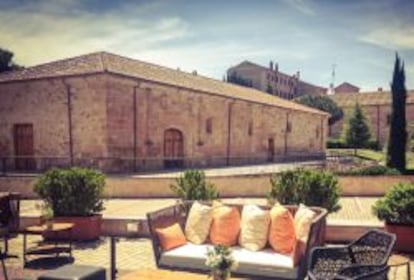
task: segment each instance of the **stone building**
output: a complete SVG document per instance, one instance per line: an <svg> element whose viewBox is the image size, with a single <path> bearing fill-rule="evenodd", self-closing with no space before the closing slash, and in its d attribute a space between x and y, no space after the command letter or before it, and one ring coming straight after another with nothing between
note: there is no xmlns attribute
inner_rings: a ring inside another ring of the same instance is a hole
<svg viewBox="0 0 414 280"><path fill-rule="evenodd" d="M103 52L99 52L44 64L0 75L0 157L8 169L45 169L51 166L83 165L97 167L107 171L135 171L177 167L197 167L241 164L293 159L297 157L304 159L324 156L327 127L327 115L322 112L255 90L184 72Z"/></svg>
<svg viewBox="0 0 414 280"><path fill-rule="evenodd" d="M227 74L228 77L236 76L248 81L249 81L252 87L262 91L267 92L285 99L291 99L303 95L325 95L327 91L326 88L314 85L300 80L300 71L292 75L286 74L280 71L277 62L275 65L271 61L268 68L248 61L245 61L237 65L228 69Z"/></svg>
<svg viewBox="0 0 414 280"><path fill-rule="evenodd" d="M391 92L379 90L374 92L350 93L345 93L332 95L328 96L335 101L344 111L344 118L340 121L336 123L329 128L329 137L338 138L342 136L344 132L344 123L348 120L354 109L356 103L358 102L368 120L372 139L378 140L382 147L386 142L388 138L390 121L391 107ZM414 124L414 90L407 91L406 110L407 127Z"/></svg>
<svg viewBox="0 0 414 280"><path fill-rule="evenodd" d="M352 84L347 82L344 82L342 83L336 87L335 86L334 92L337 93L356 93L360 91L360 88Z"/></svg>

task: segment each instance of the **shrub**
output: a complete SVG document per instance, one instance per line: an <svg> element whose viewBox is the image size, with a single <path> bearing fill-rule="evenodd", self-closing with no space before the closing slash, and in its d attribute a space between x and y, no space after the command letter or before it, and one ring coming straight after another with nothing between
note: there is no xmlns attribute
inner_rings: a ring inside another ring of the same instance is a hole
<svg viewBox="0 0 414 280"><path fill-rule="evenodd" d="M74 167L67 169L51 169L41 176L34 187L34 191L44 200L46 204L52 208L55 217L64 216L89 216L97 213L103 210L103 202L102 198L105 184L105 176L101 173L91 169Z"/></svg>
<svg viewBox="0 0 414 280"><path fill-rule="evenodd" d="M408 183L399 183L391 188L385 195L385 196L376 202L373 207L373 213L380 219L392 224L414 225L414 184Z"/></svg>
<svg viewBox="0 0 414 280"><path fill-rule="evenodd" d="M343 139L328 139L327 142L327 148L330 149L335 149L348 148L347 144L345 143Z"/></svg>
<svg viewBox="0 0 414 280"><path fill-rule="evenodd" d="M283 204L296 204L303 203L312 206L319 206L325 208L330 212L337 212L340 208L339 201L340 189L339 191L338 181L335 175L329 172L323 171L300 169L286 171L278 174L274 174L271 178L272 188L267 197L270 201L275 199Z"/></svg>
<svg viewBox="0 0 414 280"><path fill-rule="evenodd" d="M355 169L348 170L344 172L338 173L341 175L350 175L369 176L392 175L399 175L401 174L397 169L391 168L384 166L378 165L374 165L376 166L372 166Z"/></svg>
<svg viewBox="0 0 414 280"><path fill-rule="evenodd" d="M170 187L173 192L183 200L211 200L215 199L219 197L219 193L213 184L207 182L205 176L204 172L199 170L186 170L183 175L176 179L176 185L171 185Z"/></svg>

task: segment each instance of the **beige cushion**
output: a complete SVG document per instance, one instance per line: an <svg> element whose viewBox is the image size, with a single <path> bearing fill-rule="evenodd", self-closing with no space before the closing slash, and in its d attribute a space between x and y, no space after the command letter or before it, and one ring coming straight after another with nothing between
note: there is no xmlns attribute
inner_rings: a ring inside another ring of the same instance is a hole
<svg viewBox="0 0 414 280"><path fill-rule="evenodd" d="M304 204L300 204L294 218L295 229L297 238L298 239L302 241L306 244L309 234L312 221L316 215L317 214L305 205Z"/></svg>
<svg viewBox="0 0 414 280"><path fill-rule="evenodd" d="M275 252L271 249L262 249L264 250L254 252L238 246L231 247L233 256L237 262L238 265L234 272L237 273L246 274L254 276L262 276L275 278L292 279L298 279L298 266L294 265L292 254L280 254ZM188 243L187 244L162 253L159 264L173 268L179 268L209 271L209 268L205 265L207 248L212 248L212 245L208 244L199 245Z"/></svg>
<svg viewBox="0 0 414 280"><path fill-rule="evenodd" d="M255 251L260 250L264 248L267 242L267 238L269 227L270 220L269 211L264 210L256 205L245 205L243 208L241 218L241 229L239 237L239 244L243 247L250 250Z"/></svg>
<svg viewBox="0 0 414 280"><path fill-rule="evenodd" d="M210 227L212 220L212 207L200 203L196 201L192 205L191 209L190 209L185 228L185 233L187 240L193 243L197 244L201 244L205 242L209 234Z"/></svg>

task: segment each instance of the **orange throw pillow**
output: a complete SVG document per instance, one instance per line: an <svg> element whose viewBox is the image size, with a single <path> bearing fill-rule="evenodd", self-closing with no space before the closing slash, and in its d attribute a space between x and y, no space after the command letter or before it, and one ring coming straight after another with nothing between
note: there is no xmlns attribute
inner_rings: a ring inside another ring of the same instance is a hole
<svg viewBox="0 0 414 280"><path fill-rule="evenodd" d="M160 243L161 246L163 250L169 250L183 245L186 244L186 239L184 234L179 224L175 222L175 224L165 228L156 229L156 233L159 239Z"/></svg>
<svg viewBox="0 0 414 280"><path fill-rule="evenodd" d="M236 207L231 207L223 205L219 206L213 204L213 219L212 224L210 230L210 239L212 244L217 245L233 246L233 245L237 244L239 232L240 232L240 214Z"/></svg>
<svg viewBox="0 0 414 280"><path fill-rule="evenodd" d="M289 210L281 205L276 205L270 210L270 215L271 223L268 238L270 244L273 249L274 250L279 253L288 254L292 252L296 243L296 237L294 224L294 220Z"/></svg>

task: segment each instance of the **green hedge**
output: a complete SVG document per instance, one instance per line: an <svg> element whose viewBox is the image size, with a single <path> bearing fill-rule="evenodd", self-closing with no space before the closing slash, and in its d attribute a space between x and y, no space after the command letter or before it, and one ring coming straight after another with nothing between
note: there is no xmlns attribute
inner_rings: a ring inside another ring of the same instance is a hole
<svg viewBox="0 0 414 280"><path fill-rule="evenodd" d="M344 141L346 140L339 138L341 139L328 139L327 142L327 148L330 149L352 149L354 148L350 146ZM381 146L377 140L369 140L365 146L364 148L374 150L381 150Z"/></svg>
<svg viewBox="0 0 414 280"><path fill-rule="evenodd" d="M325 208L330 212L335 212L340 209L339 200L340 194L340 190L337 178L334 174L326 171L311 170L303 169L296 169L274 174L271 178L272 189L268 194L268 199L272 202L275 200L283 204L298 204L303 203L310 206L319 206Z"/></svg>
<svg viewBox="0 0 414 280"><path fill-rule="evenodd" d="M372 166L355 169L353 169L338 173L336 173L340 175L359 176L371 176L392 175L401 175L401 173L396 169L378 165L379 166Z"/></svg>

